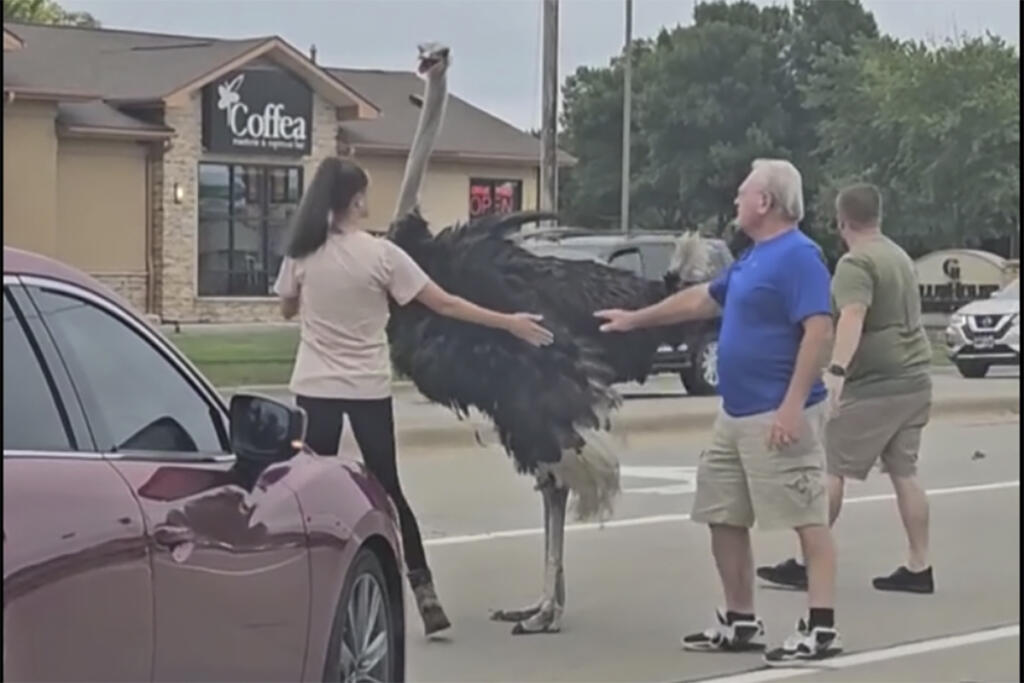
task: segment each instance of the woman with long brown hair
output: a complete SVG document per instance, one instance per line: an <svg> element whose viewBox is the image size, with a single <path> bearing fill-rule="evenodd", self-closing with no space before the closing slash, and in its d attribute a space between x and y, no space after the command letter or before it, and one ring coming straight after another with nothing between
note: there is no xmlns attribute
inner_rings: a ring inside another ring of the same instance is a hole
<svg viewBox="0 0 1024 683"><path fill-rule="evenodd" d="M366 466L387 491L398 509L408 576L428 635L451 626L437 598L417 522L401 490L397 469L391 388L391 370L386 332L389 296L403 306L415 300L441 315L506 331L539 347L551 343L553 334L539 324L540 316L522 313L508 314L485 309L444 291L401 249L388 240L369 235L362 226L367 213L368 174L355 163L332 156L321 162L293 220L287 250L275 287L285 319L300 315L300 342L290 384L298 405L308 413L307 443L317 454L336 455L347 414Z"/></svg>

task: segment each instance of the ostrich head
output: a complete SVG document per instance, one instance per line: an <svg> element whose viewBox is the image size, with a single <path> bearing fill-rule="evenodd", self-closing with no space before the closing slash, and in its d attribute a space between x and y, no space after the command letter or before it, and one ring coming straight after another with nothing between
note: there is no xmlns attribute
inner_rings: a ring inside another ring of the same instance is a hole
<svg viewBox="0 0 1024 683"><path fill-rule="evenodd" d="M417 72L421 77L428 79L434 79L446 73L451 63L450 48L439 43L432 42L418 45L419 56Z"/></svg>
<svg viewBox="0 0 1024 683"><path fill-rule="evenodd" d="M707 247L697 230L691 230L684 233L676 242L675 249L669 267L669 273L673 279L681 283L692 283L703 282L710 277L710 260Z"/></svg>

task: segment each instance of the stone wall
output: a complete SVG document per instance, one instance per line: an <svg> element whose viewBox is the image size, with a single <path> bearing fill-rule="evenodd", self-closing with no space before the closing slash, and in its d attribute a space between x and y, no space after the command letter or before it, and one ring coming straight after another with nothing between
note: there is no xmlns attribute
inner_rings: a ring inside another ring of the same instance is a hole
<svg viewBox="0 0 1024 683"><path fill-rule="evenodd" d="M161 170L154 178L155 191L158 195L155 220L154 254L157 258L157 310L162 320L168 322L263 322L280 320L279 305L275 297L197 297L198 164L202 161L277 165L295 164L296 160L273 156L247 155L204 155L202 147L202 95L197 91L184 106L168 107L165 113L165 123L177 132L170 148L165 151ZM304 185L309 186L319 162L336 151L337 121L335 107L314 93L311 154L296 161L304 167ZM174 190L176 184L184 189L181 203L175 203Z"/></svg>
<svg viewBox="0 0 1024 683"><path fill-rule="evenodd" d="M146 293L147 285L145 272L139 273L93 273L92 277L108 287L132 305L139 314L146 313Z"/></svg>

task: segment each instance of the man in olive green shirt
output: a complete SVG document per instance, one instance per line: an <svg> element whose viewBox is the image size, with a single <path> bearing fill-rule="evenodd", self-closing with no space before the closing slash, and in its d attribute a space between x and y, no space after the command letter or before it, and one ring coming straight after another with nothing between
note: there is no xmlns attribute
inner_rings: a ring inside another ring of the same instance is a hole
<svg viewBox="0 0 1024 683"><path fill-rule="evenodd" d="M881 196L874 186L862 184L844 188L837 199L838 230L849 250L838 262L832 283L833 306L837 319L832 357L825 376L830 416L826 429L826 442L830 522L834 523L841 510L845 478L864 480L877 460L892 480L909 545L909 561L889 576L874 578L875 589L934 593L933 573L928 560L928 531L929 507L926 495L916 478L916 466L923 428L928 423L933 390L930 375L931 349L922 323L920 297L914 264L904 250L881 233ZM797 587L806 587L806 568L793 558L772 567L759 567L756 574L765 580Z"/></svg>

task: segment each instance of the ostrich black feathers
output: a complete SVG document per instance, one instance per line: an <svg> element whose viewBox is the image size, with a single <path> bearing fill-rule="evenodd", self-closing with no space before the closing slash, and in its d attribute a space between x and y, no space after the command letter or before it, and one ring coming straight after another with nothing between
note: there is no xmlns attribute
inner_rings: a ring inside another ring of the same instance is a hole
<svg viewBox="0 0 1024 683"><path fill-rule="evenodd" d="M538 212L488 216L445 229L433 237L425 221L415 212L395 222L389 234L444 290L497 311L539 313L555 336L553 345L537 349L502 331L467 324L435 314L416 302L404 307L394 306L388 329L395 369L410 378L424 396L463 415L471 406L492 418L504 448L511 454L520 472L535 474L537 464L559 462L563 450L583 447L578 430L606 428L607 413L619 401L611 386L615 382L646 379L656 350L666 331L648 330L619 334L602 334L593 312L607 308L636 309L657 302L667 295L666 286L599 263L535 256L505 238L523 224L549 217Z"/></svg>

